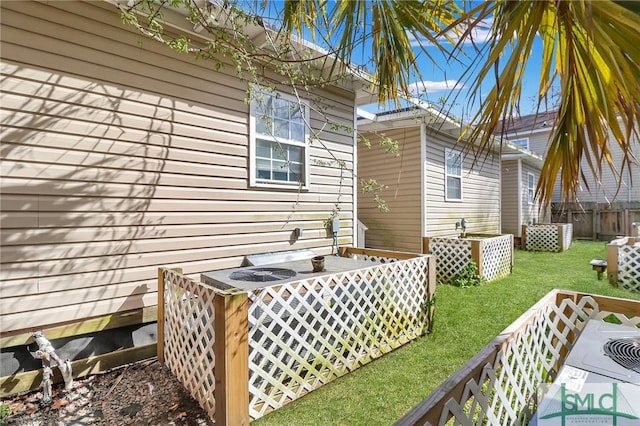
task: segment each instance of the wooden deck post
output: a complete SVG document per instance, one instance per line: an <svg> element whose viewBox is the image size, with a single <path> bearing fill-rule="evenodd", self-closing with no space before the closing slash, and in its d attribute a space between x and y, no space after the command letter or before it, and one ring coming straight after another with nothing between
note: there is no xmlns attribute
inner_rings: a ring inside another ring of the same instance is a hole
<svg viewBox="0 0 640 426"><path fill-rule="evenodd" d="M472 259L475 263L477 268L477 274L479 277L483 277L483 265L482 250L483 240L471 240L471 255Z"/></svg>
<svg viewBox="0 0 640 426"><path fill-rule="evenodd" d="M424 254L428 254L430 253L429 238L430 237L423 237L422 240L422 253Z"/></svg>
<svg viewBox="0 0 640 426"><path fill-rule="evenodd" d="M436 259L434 255L430 255L428 258L428 284L427 282L429 299L430 304L428 308L428 312L427 315L428 319L428 323L427 332L430 333L433 328L435 305L434 307L437 280Z"/></svg>
<svg viewBox="0 0 640 426"><path fill-rule="evenodd" d="M618 284L618 246L616 242L614 242L607 244L607 276L610 284L617 286Z"/></svg>
<svg viewBox="0 0 640 426"><path fill-rule="evenodd" d="M165 268L158 268L157 309L158 307L157 316L157 358L160 363L164 363L164 326L165 322L164 301L164 276Z"/></svg>
<svg viewBox="0 0 640 426"><path fill-rule="evenodd" d="M557 238L559 250L557 251L562 252L565 250L564 244L565 246L564 235L564 227L562 224L558 224L557 226L556 224L557 232Z"/></svg>
<svg viewBox="0 0 640 426"><path fill-rule="evenodd" d="M214 299L215 325L215 343L214 347L215 355L215 424L221 426L235 426L248 425L250 421L249 412L249 392L248 383L249 379L248 354L248 297L246 293L238 293L236 294L216 294Z"/></svg>

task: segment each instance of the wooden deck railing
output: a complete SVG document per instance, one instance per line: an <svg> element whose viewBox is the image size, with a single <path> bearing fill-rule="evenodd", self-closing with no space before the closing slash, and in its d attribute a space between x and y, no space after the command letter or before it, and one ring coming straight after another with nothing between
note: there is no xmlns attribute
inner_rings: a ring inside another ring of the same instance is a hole
<svg viewBox="0 0 640 426"><path fill-rule="evenodd" d="M398 421L395 425L444 425L451 421L457 424L519 425L528 423L536 409L534 396L540 384L552 381L563 364L567 354L588 319L611 319L629 326L640 327L640 301L607 297L561 290L555 290L549 293L513 323L454 374L438 387L424 400Z"/></svg>
<svg viewBox="0 0 640 426"><path fill-rule="evenodd" d="M220 425L238 425L245 424L405 344L429 331L433 320L433 298L435 291L435 260L432 256L355 248L342 248L341 255L371 261L371 266L353 271L323 275L262 288L251 292L219 290L162 267L158 273L161 307L158 320L158 358L164 362L212 418Z"/></svg>

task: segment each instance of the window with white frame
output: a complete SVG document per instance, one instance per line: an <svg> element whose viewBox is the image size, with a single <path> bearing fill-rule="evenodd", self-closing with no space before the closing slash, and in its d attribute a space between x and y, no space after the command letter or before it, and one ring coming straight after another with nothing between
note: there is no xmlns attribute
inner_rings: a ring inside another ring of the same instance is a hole
<svg viewBox="0 0 640 426"><path fill-rule="evenodd" d="M528 202L529 206L534 204L535 194L535 187L536 183L534 174L528 173L527 176L528 180L527 185L528 193L527 191L528 197Z"/></svg>
<svg viewBox="0 0 640 426"><path fill-rule="evenodd" d="M299 102L296 98L285 94L274 92L254 94L251 105L250 141L251 155L251 165L250 180L252 185L259 186L268 186L304 188L308 188L308 140L306 123L309 123L309 105L303 101Z"/></svg>
<svg viewBox="0 0 640 426"><path fill-rule="evenodd" d="M516 139L510 140L511 143L517 146L519 146L525 149L529 150L529 138L520 138Z"/></svg>
<svg viewBox="0 0 640 426"><path fill-rule="evenodd" d="M462 152L451 149L445 149L445 192L447 201L457 201L462 200Z"/></svg>

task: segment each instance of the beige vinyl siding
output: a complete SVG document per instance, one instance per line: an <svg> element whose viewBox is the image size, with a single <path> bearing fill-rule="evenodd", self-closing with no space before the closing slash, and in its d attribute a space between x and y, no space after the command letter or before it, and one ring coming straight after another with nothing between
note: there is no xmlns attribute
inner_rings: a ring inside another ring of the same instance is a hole
<svg viewBox="0 0 640 426"><path fill-rule="evenodd" d="M522 215L521 224L538 223L542 223L544 219L544 215L540 208L540 204L536 199L533 204L529 204L528 197L528 175L531 174L534 176L535 185L536 185L540 176L540 171L522 161L521 171L522 187L521 195L522 205Z"/></svg>
<svg viewBox="0 0 640 426"><path fill-rule="evenodd" d="M427 132L426 139L426 236L433 236L456 235L455 224L465 217L467 224L467 232L471 233L500 234L500 163L499 156L493 154L480 158L478 162L474 164L473 154L469 153L464 156L462 175L462 201L445 201L445 148L460 149L455 147L455 140L435 132Z"/></svg>
<svg viewBox="0 0 640 426"><path fill-rule="evenodd" d="M502 225L502 233L508 234L512 234L517 237L521 237L521 221L519 213L518 204L522 202L519 196L520 178L520 160L506 160L502 161L501 187L502 191L501 203Z"/></svg>
<svg viewBox="0 0 640 426"><path fill-rule="evenodd" d="M311 145L310 190L306 192L257 189L248 186L248 105L244 102L247 86L235 77L230 67L217 72L213 64L176 53L122 25L112 5L96 2L2 2L1 62L2 183L0 312L3 331L25 329L156 304L157 267L175 266L196 277L204 271L238 266L245 254L306 248L329 254L332 241L322 224L338 201L341 221L339 244L351 244L353 224L353 140L350 132L330 130L321 133L322 144ZM353 92L337 89L313 94L323 97L332 119L349 127L353 122ZM312 124L320 129L325 119L312 112ZM304 228L302 239L293 238L294 228ZM332 156L344 162L347 171L341 169Z"/></svg>
<svg viewBox="0 0 640 426"><path fill-rule="evenodd" d="M420 203L421 179L420 160L421 156L420 143L420 127L415 127L386 131L382 132L399 143L399 157L394 157L377 144L379 136L363 132L363 137L370 138L372 146L370 149L359 147L358 156L358 176L362 179L376 179L378 183L389 186L380 194L389 209L386 213L378 210L371 194L364 194L360 191L358 202L358 219L368 227L366 234L366 246L372 248L418 252L422 252L421 233L421 214Z"/></svg>
<svg viewBox="0 0 640 426"><path fill-rule="evenodd" d="M550 131L537 131L529 135L528 134L529 142L529 151L533 152L533 153L543 157L546 153L548 148L550 133ZM547 128L550 130L552 128Z"/></svg>

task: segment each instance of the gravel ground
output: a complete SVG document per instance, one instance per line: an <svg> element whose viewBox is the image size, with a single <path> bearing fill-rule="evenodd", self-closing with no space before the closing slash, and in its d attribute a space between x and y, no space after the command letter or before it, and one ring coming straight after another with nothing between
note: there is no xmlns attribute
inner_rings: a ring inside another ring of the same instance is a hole
<svg viewBox="0 0 640 426"><path fill-rule="evenodd" d="M64 391L64 384L56 385L53 390L53 399L51 405L43 406L39 404L42 394L36 391L17 396L12 399L1 402L10 406L12 414L8 418L8 425L83 425L94 424L119 425L213 425L214 423L169 371L167 367L162 365L154 358L125 366L100 374L74 380L74 387L69 391Z"/></svg>

